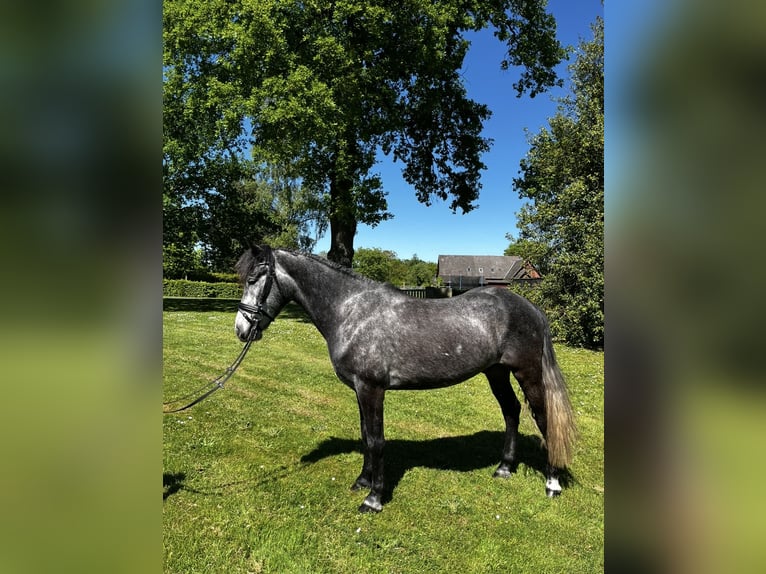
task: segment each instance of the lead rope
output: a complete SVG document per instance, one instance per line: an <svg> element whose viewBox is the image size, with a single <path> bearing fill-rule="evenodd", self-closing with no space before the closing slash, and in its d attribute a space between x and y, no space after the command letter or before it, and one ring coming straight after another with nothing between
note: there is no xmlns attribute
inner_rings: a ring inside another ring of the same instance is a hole
<svg viewBox="0 0 766 574"><path fill-rule="evenodd" d="M252 313L254 317L244 314L251 327L250 334L240 354L224 373L214 380L204 385L195 391L177 399L163 404L163 413L168 414L183 411L195 405L208 397L216 391L223 388L225 384L241 363L259 331L259 319L256 315L263 315L272 322L276 319L264 311L263 307L271 290L272 282L276 283L279 288L276 278L274 253L269 249L268 259L266 264L269 269L267 278L259 301L255 307L239 302L238 309L244 313ZM206 391L191 402L182 407L171 409L172 405L182 402L206 389Z"/></svg>
<svg viewBox="0 0 766 574"><path fill-rule="evenodd" d="M225 384L234 373L243 360L250 347L253 342L257 328L251 329L250 336L244 345L242 350L239 355L232 364L228 367L224 373L211 382L204 385L195 391L172 401L163 403L163 413L167 414L179 412L187 409L195 405L208 397L216 391L223 388ZM171 409L172 405L183 402L190 397L195 396L205 389L209 389L199 396L191 402L182 407Z"/></svg>

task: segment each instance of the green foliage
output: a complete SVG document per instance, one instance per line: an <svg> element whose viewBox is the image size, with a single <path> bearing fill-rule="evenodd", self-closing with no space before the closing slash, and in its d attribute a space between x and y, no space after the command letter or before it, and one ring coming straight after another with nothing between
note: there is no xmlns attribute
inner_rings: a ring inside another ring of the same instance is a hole
<svg viewBox="0 0 766 574"><path fill-rule="evenodd" d="M242 295L242 288L238 283L194 281L183 279L163 279L163 297L188 297L211 298L224 298L239 299Z"/></svg>
<svg viewBox="0 0 766 574"><path fill-rule="evenodd" d="M399 260L395 252L378 248L359 248L355 254L352 268L360 274L377 281L387 282L397 286L426 286L431 285L436 274L436 264L422 261L415 254L410 260Z"/></svg>
<svg viewBox="0 0 766 574"><path fill-rule="evenodd" d="M222 271L231 271L241 253L253 243L266 243L274 247L311 251L315 242L310 236L312 224L318 222L318 233L322 234L322 209L302 186L275 170L258 174L250 181L238 182L225 194L217 193L208 195L207 208L203 220L204 236L206 240L205 256L210 268Z"/></svg>
<svg viewBox="0 0 766 574"><path fill-rule="evenodd" d="M192 281L199 281L213 283L237 283L239 279L235 273L230 273L210 272L204 269L187 272L183 277L164 277L167 279L184 279Z"/></svg>
<svg viewBox="0 0 766 574"><path fill-rule="evenodd" d="M408 260L403 260L405 273L401 284L409 286L429 286L433 284L435 280L437 272L437 264L432 262L427 262L420 259L415 253L412 258Z"/></svg>
<svg viewBox="0 0 766 574"><path fill-rule="evenodd" d="M514 180L514 185L521 196L531 200L520 211L518 225L521 237L507 249L522 254L533 262L543 275L539 304L548 312L555 333L569 343L589 347L602 347L604 338L603 271L604 191L603 158L604 101L603 96L603 20L599 18L593 26L594 40L581 43L575 61L570 67L572 78L572 94L561 100L558 113L549 121L549 127L532 136L530 150L521 163L521 177Z"/></svg>
<svg viewBox="0 0 766 574"><path fill-rule="evenodd" d="M174 278L182 277L190 272L194 272L201 268L201 261L198 252L195 251L193 245L187 245L182 242L171 242L163 244L163 277Z"/></svg>
<svg viewBox="0 0 766 574"><path fill-rule="evenodd" d="M231 272L238 257L251 243L267 243L274 246L310 251L326 227L322 208L303 186L274 170L264 171L252 175L250 180L240 180L207 192L192 200L176 197L169 193L164 195L164 270L167 277L184 276L204 269L221 272Z"/></svg>
<svg viewBox="0 0 766 574"><path fill-rule="evenodd" d="M532 263L537 271L543 274L547 274L547 249L544 244L534 241L526 239L515 239L512 234L506 234L506 238L511 242L504 252L504 256L518 256Z"/></svg>
<svg viewBox="0 0 766 574"><path fill-rule="evenodd" d="M489 148L489 141L481 136L482 123L491 114L487 107L468 98L460 71L469 43L462 34L491 26L509 51L500 66L521 69L516 92L536 94L557 83L554 69L565 53L555 38L555 20L546 10L545 1L414 0L403 4L380 0L324 2L217 0L168 0L163 3L164 142L163 163L167 194L189 198L215 191L227 197L236 181L249 180L265 166L279 167L289 179L298 179L321 206L331 225L330 259L350 266L357 222L374 225L390 216L381 179L372 172L378 150L403 163L403 174L423 203L451 199L450 209L473 210L480 188L481 155Z"/></svg>
<svg viewBox="0 0 766 574"><path fill-rule="evenodd" d="M393 277L393 273L396 261L396 253L378 248L361 248L356 250L352 268L357 272L373 280L384 282L389 281Z"/></svg>
<svg viewBox="0 0 766 574"><path fill-rule="evenodd" d="M181 277L187 272L199 268L202 264L199 252L194 249L199 240L198 231L199 212L196 206L184 206L178 198L163 194L163 275L167 277Z"/></svg>
<svg viewBox="0 0 766 574"><path fill-rule="evenodd" d="M360 515L356 510L366 493L348 490L362 466L358 411L354 394L336 379L323 338L293 305L287 307L255 346L225 388L186 412L163 418L163 525L164 573L221 572L302 572L339 574L357 572L603 572L604 514L603 353L557 346L556 351L568 384L580 434L569 487L555 500L544 496L544 475L534 467L542 455L536 427L527 413L522 415L519 470L507 481L491 478L502 449L503 417L483 375L452 388L420 392L388 392L386 398L387 477L394 482L391 499L379 515ZM232 332L233 312L196 312L188 310L163 313L163 389L165 401L190 392L223 371L242 347Z"/></svg>

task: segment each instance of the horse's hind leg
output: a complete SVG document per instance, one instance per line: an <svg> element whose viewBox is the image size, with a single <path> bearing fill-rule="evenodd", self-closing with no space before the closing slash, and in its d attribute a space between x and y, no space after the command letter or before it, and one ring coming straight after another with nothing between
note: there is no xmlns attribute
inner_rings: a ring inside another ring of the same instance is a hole
<svg viewBox="0 0 766 574"><path fill-rule="evenodd" d="M510 384L510 368L500 365L495 365L485 372L494 395L500 405L506 425L505 440L500 464L496 470L493 476L505 478L509 477L513 471L514 467L515 454L521 406Z"/></svg>
<svg viewBox="0 0 766 574"><path fill-rule="evenodd" d="M548 426L544 387L541 368L536 365L514 371L514 375L523 391L533 417L544 439L548 441ZM558 469L549 463L546 466L546 495L552 497L561 494L562 489L558 480Z"/></svg>

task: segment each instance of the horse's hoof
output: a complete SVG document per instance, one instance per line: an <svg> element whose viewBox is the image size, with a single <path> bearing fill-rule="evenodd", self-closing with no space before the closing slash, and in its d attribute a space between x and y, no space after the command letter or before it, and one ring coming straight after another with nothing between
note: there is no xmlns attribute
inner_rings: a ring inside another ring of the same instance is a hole
<svg viewBox="0 0 766 574"><path fill-rule="evenodd" d="M371 484L369 481L359 478L350 486L351 491L368 490L371 488Z"/></svg>
<svg viewBox="0 0 766 574"><path fill-rule="evenodd" d="M379 495L374 494L370 493L359 508L359 512L364 513L376 513L381 511L383 507Z"/></svg>
<svg viewBox="0 0 766 574"><path fill-rule="evenodd" d="M552 498L560 495L562 490L562 489L557 478L552 477L547 479L546 484L546 493L547 497Z"/></svg>
<svg viewBox="0 0 766 574"><path fill-rule="evenodd" d="M501 466L501 467L497 468L493 475L493 477L498 478L502 478L506 479L510 477L512 473L511 472L509 468Z"/></svg>
<svg viewBox="0 0 766 574"><path fill-rule="evenodd" d="M377 505L374 507L370 505L365 501L359 508L358 511L361 513L379 513L382 509L382 505Z"/></svg>

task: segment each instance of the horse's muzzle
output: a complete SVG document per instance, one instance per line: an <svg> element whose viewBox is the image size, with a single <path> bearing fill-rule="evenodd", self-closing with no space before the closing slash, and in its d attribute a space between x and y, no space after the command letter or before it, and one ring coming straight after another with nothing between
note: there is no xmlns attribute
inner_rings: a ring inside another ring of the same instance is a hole
<svg viewBox="0 0 766 574"><path fill-rule="evenodd" d="M240 329L239 327L235 327L235 331L237 336L239 340L243 342L247 342L252 336L252 341L259 341L263 335L263 331L254 325L244 330Z"/></svg>
<svg viewBox="0 0 766 574"><path fill-rule="evenodd" d="M235 333L240 341L247 342L251 337L253 341L258 341L262 338L263 332L258 325L258 321L250 321L240 313L235 323Z"/></svg>

